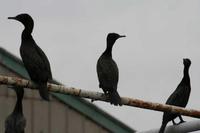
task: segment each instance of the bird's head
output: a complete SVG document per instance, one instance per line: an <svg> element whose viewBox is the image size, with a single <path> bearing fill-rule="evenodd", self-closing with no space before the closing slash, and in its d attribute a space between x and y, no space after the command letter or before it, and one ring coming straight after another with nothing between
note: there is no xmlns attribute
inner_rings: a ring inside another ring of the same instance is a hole
<svg viewBox="0 0 200 133"><path fill-rule="evenodd" d="M189 67L191 64L191 63L190 59L186 58L184 58L183 61L184 66L185 66Z"/></svg>
<svg viewBox="0 0 200 133"><path fill-rule="evenodd" d="M109 33L107 36L107 42L111 42L109 43L114 44L115 41L120 38L125 37L127 36L123 35L120 35L116 33Z"/></svg>
<svg viewBox="0 0 200 133"><path fill-rule="evenodd" d="M20 14L14 17L8 17L8 19L11 19L16 20L22 23L25 27L26 28L31 28L32 30L34 23L32 17L28 14L27 14L23 13L25 14Z"/></svg>
<svg viewBox="0 0 200 133"><path fill-rule="evenodd" d="M109 33L107 36L107 40L114 40L115 42L118 38L127 37L124 35L120 35L116 33Z"/></svg>

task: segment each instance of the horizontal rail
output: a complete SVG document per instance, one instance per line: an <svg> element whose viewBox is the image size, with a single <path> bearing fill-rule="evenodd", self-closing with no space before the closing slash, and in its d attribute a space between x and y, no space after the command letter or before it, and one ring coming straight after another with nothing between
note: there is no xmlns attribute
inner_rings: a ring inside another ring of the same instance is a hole
<svg viewBox="0 0 200 133"><path fill-rule="evenodd" d="M178 125L171 125L166 127L165 132L166 133L186 133L190 132L199 131L200 129L200 120L192 120L194 121L185 122ZM137 132L135 133L157 133L159 132L159 128L157 129L152 129L147 131Z"/></svg>
<svg viewBox="0 0 200 133"><path fill-rule="evenodd" d="M152 110L165 112L178 113L182 115L198 118L200 118L200 111L198 110L191 109L187 109L175 106L168 105L157 103L150 102L132 98L125 97L121 97L122 103L124 105L141 108L148 109ZM48 83L48 87L49 91L57 93L60 93L74 96L86 98L94 100L98 100L102 101L109 102L108 97L102 93L98 92L83 90L84 89L79 89L72 87L68 87L61 85L52 84ZM16 77L12 77L4 76L0 75L0 84L5 84L15 86L20 86L26 88L36 89L37 87L37 85L31 81L24 79L23 79Z"/></svg>

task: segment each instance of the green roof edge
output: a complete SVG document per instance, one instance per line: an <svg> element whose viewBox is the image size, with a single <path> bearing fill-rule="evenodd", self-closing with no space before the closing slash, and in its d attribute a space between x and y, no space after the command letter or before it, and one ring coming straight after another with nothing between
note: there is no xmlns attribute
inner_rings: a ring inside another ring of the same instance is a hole
<svg viewBox="0 0 200 133"><path fill-rule="evenodd" d="M50 93L59 100L83 114L102 126L103 127L115 133L131 133L136 132L136 131L123 123L115 118L96 106L83 99L76 97L68 95L56 93ZM8 68L12 71L20 75L25 78L29 79L29 77L27 72L25 69L21 60L12 54L1 47L0 48L0 63Z"/></svg>

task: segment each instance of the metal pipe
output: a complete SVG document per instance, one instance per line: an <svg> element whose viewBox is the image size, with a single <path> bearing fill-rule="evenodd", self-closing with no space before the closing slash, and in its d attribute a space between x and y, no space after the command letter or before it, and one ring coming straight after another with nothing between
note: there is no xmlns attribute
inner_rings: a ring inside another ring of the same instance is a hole
<svg viewBox="0 0 200 133"><path fill-rule="evenodd" d="M174 113L178 113L182 115L198 118L200 118L200 111L192 109L187 109L179 107L157 103L150 102L132 98L122 97L121 96L122 102L123 106L124 105L141 108L165 112L163 111ZM48 83L48 87L49 91L53 92L58 93L66 94L74 96L86 98L94 100L98 100L102 101L109 102L108 97L104 95L105 94L99 92L89 91L81 89L77 89L73 87L68 87L61 85L52 84ZM28 80L23 79L16 77L12 77L4 76L0 75L0 84L4 84L16 86L20 86L26 88L36 89L37 85L32 82Z"/></svg>
<svg viewBox="0 0 200 133"><path fill-rule="evenodd" d="M200 120L195 120L193 121L185 122L181 124L177 125L171 125L166 127L165 132L166 133L186 133L190 132L199 131L200 129ZM159 128L157 129L152 129L148 131L136 132L139 133L158 133L159 129Z"/></svg>

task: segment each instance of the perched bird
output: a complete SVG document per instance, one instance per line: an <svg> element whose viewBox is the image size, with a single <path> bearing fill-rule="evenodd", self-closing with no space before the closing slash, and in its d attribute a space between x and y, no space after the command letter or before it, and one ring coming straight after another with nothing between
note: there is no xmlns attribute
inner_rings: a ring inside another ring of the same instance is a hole
<svg viewBox="0 0 200 133"><path fill-rule="evenodd" d="M180 83L176 89L170 96L167 101L166 104L171 105L182 107L186 107L186 106L188 102L191 90L190 80L189 73L189 68L191 64L191 63L190 59L183 59L184 69L184 75L181 82ZM160 129L159 133L164 133L165 128L168 122L171 121L172 121L175 126L176 123L174 121L175 118L178 117L179 117L180 121L180 123L184 122L180 114L175 114L167 112L164 112L163 117L162 125Z"/></svg>
<svg viewBox="0 0 200 133"><path fill-rule="evenodd" d="M49 96L47 86L47 82L48 80L52 80L52 75L51 71L50 64L47 57L40 47L37 45L33 38L31 34L33 29L34 24L33 20L31 16L27 14L20 14L15 17L8 17L8 19L13 19L18 21L22 23L24 26L25 27L22 33L22 40L20 48L20 54L25 67L26 68L31 79L33 81L38 85L40 95L43 99L48 101L49 100Z"/></svg>
<svg viewBox="0 0 200 133"><path fill-rule="evenodd" d="M26 124L26 120L23 114L22 101L24 93L24 89L19 87L15 87L15 89L13 86L13 88L15 91L17 96L17 100L14 110L7 118L5 122L5 133L24 133L24 131Z"/></svg>
<svg viewBox="0 0 200 133"><path fill-rule="evenodd" d="M125 37L124 35L120 35L116 33L109 33L107 37L107 47L106 49L100 57L97 62L97 72L99 83L99 88L102 88L105 94L109 96L111 104L118 105L122 105L121 103L121 99L117 91L117 87L119 74L117 65L113 59L112 58L112 48L115 42L118 38Z"/></svg>

